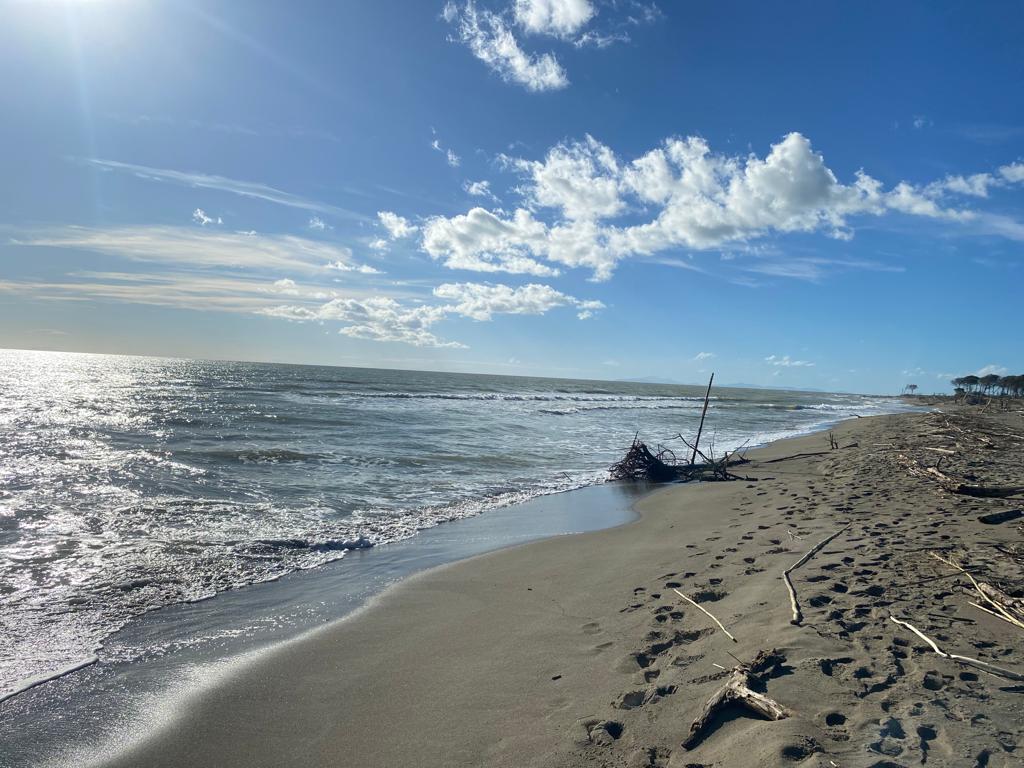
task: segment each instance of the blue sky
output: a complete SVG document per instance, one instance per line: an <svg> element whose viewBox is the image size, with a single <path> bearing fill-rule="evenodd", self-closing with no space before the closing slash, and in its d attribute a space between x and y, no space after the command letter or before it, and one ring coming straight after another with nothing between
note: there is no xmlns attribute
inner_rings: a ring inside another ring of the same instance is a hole
<svg viewBox="0 0 1024 768"><path fill-rule="evenodd" d="M303 3L178 0L0 0L0 104L0 346L599 378L665 377L690 383L716 370L720 381L889 393L913 381L925 392L945 388L950 375L1024 370L1018 311L1024 283L1024 61L1018 44L1024 9L1019 3L695 3L660 0L532 0Z"/></svg>

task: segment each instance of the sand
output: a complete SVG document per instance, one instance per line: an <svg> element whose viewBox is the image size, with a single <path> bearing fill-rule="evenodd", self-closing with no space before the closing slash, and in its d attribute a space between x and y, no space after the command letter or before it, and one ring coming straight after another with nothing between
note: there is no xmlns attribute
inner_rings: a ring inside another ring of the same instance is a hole
<svg viewBox="0 0 1024 768"><path fill-rule="evenodd" d="M988 525L977 521L980 514L1019 508L1023 499L983 499L951 495L926 478L909 476L894 458L908 446L942 446L953 454L915 452L922 461L944 456L944 470L1002 483L1024 476L1024 442L998 436L991 449L945 425L939 415L908 414L849 421L835 428L839 451L821 434L779 442L750 454L754 461L741 469L752 481L666 487L640 501L638 521L619 528L538 542L438 568L401 583L354 616L275 649L180 704L177 716L102 764L109 766L717 766L994 766L1022 764L1024 686L938 656L889 615L912 622L947 650L1024 672L1024 632L969 605L964 578L927 555L931 549L958 556L990 580L1023 586L1020 520ZM789 712L779 721L760 720L736 708L725 711L691 750L682 747L692 720L737 662L772 648L781 655L761 689ZM794 626L782 573L817 542L849 524L848 528L792 574L805 622ZM995 432L1024 433L1024 417L1015 413L969 416ZM678 598L677 588L711 611L738 640L731 642L704 613Z"/></svg>

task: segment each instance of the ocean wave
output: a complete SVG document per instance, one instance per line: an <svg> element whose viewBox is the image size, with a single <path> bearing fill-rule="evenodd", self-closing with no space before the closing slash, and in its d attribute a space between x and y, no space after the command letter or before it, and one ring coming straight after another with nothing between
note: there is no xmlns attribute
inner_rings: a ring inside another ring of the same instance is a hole
<svg viewBox="0 0 1024 768"><path fill-rule="evenodd" d="M549 393L509 393L487 392L465 393L440 392L359 392L346 392L330 393L334 396L367 399L478 401L515 402L634 402L657 401L694 401L703 402L703 397L692 396L646 395L569 394ZM712 396L711 401L720 399ZM317 393L323 395L328 393Z"/></svg>
<svg viewBox="0 0 1024 768"><path fill-rule="evenodd" d="M242 448L238 449L194 450L180 450L175 452L175 458L186 459L190 457L198 457L228 462L235 461L245 464L273 464L321 461L331 458L328 454L281 448Z"/></svg>

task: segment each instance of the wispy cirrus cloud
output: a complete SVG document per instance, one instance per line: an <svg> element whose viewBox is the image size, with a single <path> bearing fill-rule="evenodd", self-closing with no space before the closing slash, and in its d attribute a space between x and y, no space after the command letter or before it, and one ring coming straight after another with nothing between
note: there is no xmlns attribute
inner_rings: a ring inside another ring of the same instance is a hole
<svg viewBox="0 0 1024 768"><path fill-rule="evenodd" d="M168 182L192 188L211 189L253 199L257 199L285 206L353 220L366 221L368 217L359 213L281 190L259 182L245 181L212 174L165 169L97 158L86 158L83 162L105 171L127 173L146 180Z"/></svg>
<svg viewBox="0 0 1024 768"><path fill-rule="evenodd" d="M360 265L352 260L352 251L346 247L292 235L268 235L253 233L229 233L191 227L151 226L95 228L75 226L23 233L12 242L19 246L66 248L118 256L131 261L156 262L210 269L317 273L329 268L340 269L339 265L355 272L360 271Z"/></svg>
<svg viewBox="0 0 1024 768"><path fill-rule="evenodd" d="M816 363L803 360L793 359L788 355L776 356L778 355L770 355L763 359L770 365L778 367L814 367Z"/></svg>

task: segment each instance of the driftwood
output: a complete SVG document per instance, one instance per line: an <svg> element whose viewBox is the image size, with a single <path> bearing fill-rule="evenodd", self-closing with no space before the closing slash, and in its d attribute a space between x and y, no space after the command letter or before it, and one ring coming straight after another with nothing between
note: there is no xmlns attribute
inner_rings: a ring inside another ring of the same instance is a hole
<svg viewBox="0 0 1024 768"><path fill-rule="evenodd" d="M681 746L687 749L692 749L701 741L705 732L717 713L727 707L734 704L750 711L759 716L775 721L788 717L788 711L775 701L751 688L760 684L766 675L784 660L776 650L766 652L761 650L750 664L741 663L734 667L726 684L709 699L690 727L688 736Z"/></svg>
<svg viewBox="0 0 1024 768"><path fill-rule="evenodd" d="M712 372L706 392L699 426L696 438L693 447L693 452L690 463L693 464L695 463L701 436L709 403L709 399L714 377Z"/></svg>
<svg viewBox="0 0 1024 768"><path fill-rule="evenodd" d="M821 541L813 547L793 565L783 572L783 579L786 584L789 594L792 612L791 624L798 625L802 622L802 614L797 601L795 588L790 578L790 574L805 563L826 545L850 527L853 523L850 523Z"/></svg>
<svg viewBox="0 0 1024 768"><path fill-rule="evenodd" d="M908 629L929 645L936 654L964 665L973 667L994 675L1017 681L1024 681L1024 675L986 662L956 654L952 654L942 651L934 641L908 622L900 620L890 615L890 619L895 623Z"/></svg>
<svg viewBox="0 0 1024 768"><path fill-rule="evenodd" d="M989 605L983 606L972 602L971 604L1015 626L1020 629L1024 629L1024 600L1010 596L998 588L985 582L980 582L959 563L952 559L944 557L935 552L930 552L932 557L959 572L968 578L982 601Z"/></svg>
<svg viewBox="0 0 1024 768"><path fill-rule="evenodd" d="M728 480L753 480L729 472L729 467L748 462L741 454L746 447L746 443L732 452L727 452L719 459L715 458L713 436L707 453L698 449L708 407L714 374L712 374L705 396L703 409L696 439L692 445L680 434L676 436L692 451L689 463L680 462L672 450L660 445L653 451L635 435L633 441L624 458L610 467L609 471L612 479L654 482ZM704 463L695 462L699 455Z"/></svg>
<svg viewBox="0 0 1024 768"><path fill-rule="evenodd" d="M1004 498L1018 495L1024 493L1024 486L982 486L961 482L947 475L936 467L924 467L904 454L898 454L897 459L906 469L909 474L934 480L947 492L962 495L987 498Z"/></svg>
<svg viewBox="0 0 1024 768"><path fill-rule="evenodd" d="M731 452L717 460L711 459L699 464L677 462L675 455L670 449L659 446L656 453L635 436L633 442L625 457L609 469L612 478L618 480L643 480L652 482L693 481L716 481L745 479L729 471L730 467L746 463L747 459L737 455L738 451Z"/></svg>
<svg viewBox="0 0 1024 768"><path fill-rule="evenodd" d="M734 643L739 641L727 630L720 620L698 603L677 589L673 589L674 592L682 598L700 610L713 620L725 635L729 637Z"/></svg>

